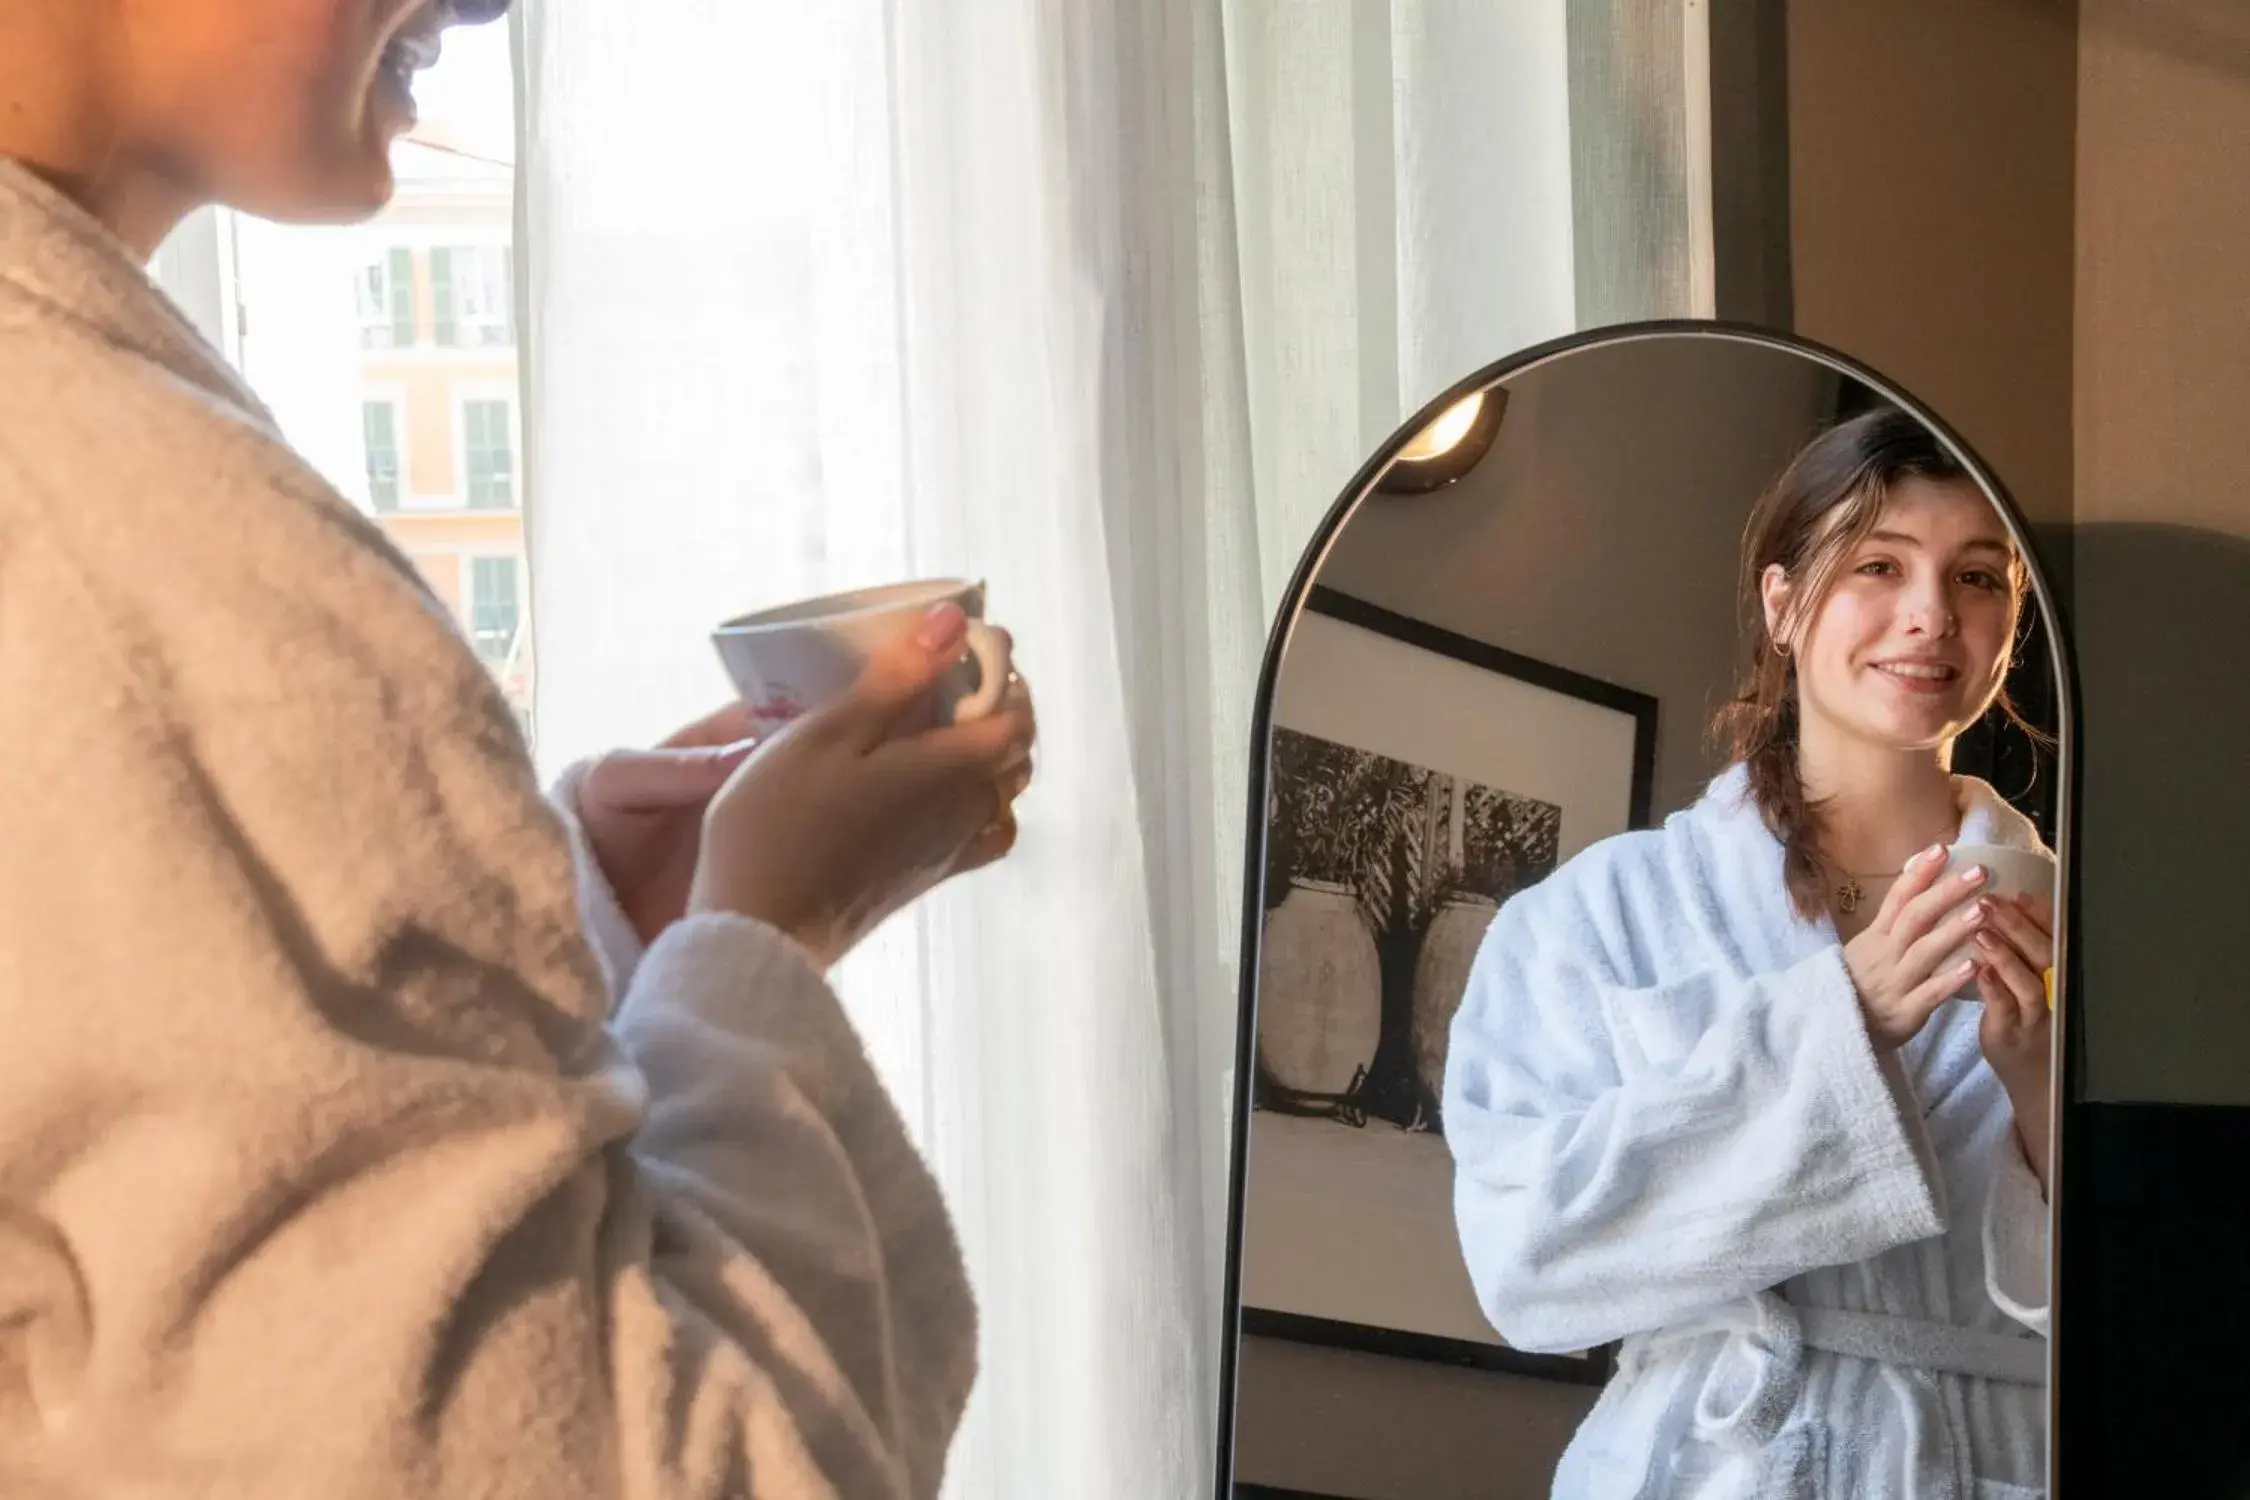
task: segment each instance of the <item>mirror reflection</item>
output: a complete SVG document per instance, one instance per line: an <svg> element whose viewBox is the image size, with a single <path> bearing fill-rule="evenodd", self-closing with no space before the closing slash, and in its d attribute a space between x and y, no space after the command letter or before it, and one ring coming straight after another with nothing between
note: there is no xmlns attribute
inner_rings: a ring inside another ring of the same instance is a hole
<svg viewBox="0 0 2250 1500"><path fill-rule="evenodd" d="M2020 537L1935 432L1824 361L1776 344L1710 331L1591 343L1518 372L1413 437L1400 469L1453 468L1440 482L1377 483L1336 536L1293 627L1273 692L1243 1219L1232 1463L1236 1493L1426 1500L1448 1497L2028 1497L2044 1493L2058 676Z"/></svg>

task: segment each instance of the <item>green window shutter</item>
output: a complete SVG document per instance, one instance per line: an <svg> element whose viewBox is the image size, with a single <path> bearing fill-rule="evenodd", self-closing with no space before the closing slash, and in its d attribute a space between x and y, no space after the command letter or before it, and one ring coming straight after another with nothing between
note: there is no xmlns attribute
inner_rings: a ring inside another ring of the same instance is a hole
<svg viewBox="0 0 2250 1500"><path fill-rule="evenodd" d="M393 248L388 255L389 292L393 343L395 347L410 347L415 343L416 327L416 309L412 251L404 248Z"/></svg>
<svg viewBox="0 0 2250 1500"><path fill-rule="evenodd" d="M473 507L505 507L515 503L514 462L509 404L500 400L473 400L462 403L463 439L469 505Z"/></svg>
<svg viewBox="0 0 2250 1500"><path fill-rule="evenodd" d="M386 401L363 402L363 427L370 501L376 510L385 512L397 509L400 492L401 453L394 405Z"/></svg>
<svg viewBox="0 0 2250 1500"><path fill-rule="evenodd" d="M453 250L439 246L431 251L432 289L436 323L436 344L452 348L457 342L453 264Z"/></svg>
<svg viewBox="0 0 2250 1500"><path fill-rule="evenodd" d="M496 665L504 661L513 646L520 623L520 600L517 561L512 557L480 557L472 559L471 634L476 651L484 660Z"/></svg>

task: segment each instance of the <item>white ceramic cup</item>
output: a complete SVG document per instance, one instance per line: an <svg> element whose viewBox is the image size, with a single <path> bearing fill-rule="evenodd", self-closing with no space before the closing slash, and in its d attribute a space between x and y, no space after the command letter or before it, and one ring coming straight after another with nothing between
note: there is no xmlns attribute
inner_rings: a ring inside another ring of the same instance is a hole
<svg viewBox="0 0 2250 1500"><path fill-rule="evenodd" d="M2052 855L2041 850L1992 845L1961 844L1948 847L1947 866L1939 880L1955 880L1973 866L1983 866L1988 876L1976 895L2002 897L2038 895L2053 899L2057 865ZM1940 969L1977 957L1979 951L1973 941L1963 945L1943 959ZM1960 994L1971 999L1979 994L1973 977Z"/></svg>
<svg viewBox="0 0 2250 1500"><path fill-rule="evenodd" d="M984 622L985 584L954 578L895 584L822 596L751 613L725 622L714 631L713 640L726 671L748 707L754 730L764 734L836 698L857 679L871 654L918 628L927 613L942 602L953 601L969 616L965 660L939 679L937 701L941 722L964 723L992 712L1007 689L1012 655L1007 636Z"/></svg>

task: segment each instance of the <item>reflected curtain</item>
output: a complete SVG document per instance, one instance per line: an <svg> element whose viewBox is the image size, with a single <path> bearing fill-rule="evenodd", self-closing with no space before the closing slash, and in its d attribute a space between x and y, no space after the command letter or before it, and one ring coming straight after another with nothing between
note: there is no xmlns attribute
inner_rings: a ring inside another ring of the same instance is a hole
<svg viewBox="0 0 2250 1500"><path fill-rule="evenodd" d="M1711 315L1709 71L1702 6L1655 0L1223 0L1256 510L1260 519L1262 588L1278 600L1302 544L1361 462L1400 422L1464 377L1506 354L1587 327L1646 318Z"/></svg>

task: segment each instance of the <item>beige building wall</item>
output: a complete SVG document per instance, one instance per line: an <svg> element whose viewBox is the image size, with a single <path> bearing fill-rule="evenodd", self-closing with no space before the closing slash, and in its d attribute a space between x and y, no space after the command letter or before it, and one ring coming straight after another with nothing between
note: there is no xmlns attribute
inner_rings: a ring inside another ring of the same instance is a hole
<svg viewBox="0 0 2250 1500"><path fill-rule="evenodd" d="M453 553L408 547L407 556L456 619L463 618L467 602L461 582L457 555Z"/></svg>
<svg viewBox="0 0 2250 1500"><path fill-rule="evenodd" d="M414 338L408 346L366 348L360 362L363 399L390 401L396 410L400 448L400 503L376 516L467 633L472 623L471 568L477 557L507 557L516 560L518 620L523 633L515 659L501 673L502 686L520 711L528 711L532 684L528 567L524 535L520 414L514 422L517 491L514 507L467 508L460 411L465 400L502 398L518 412L518 354L514 347L467 348L437 344L438 305L431 256L436 246L506 246L512 233L511 179L501 164L456 162L416 153L394 205L364 231L361 250L372 261L403 248L410 255Z"/></svg>
<svg viewBox="0 0 2250 1500"><path fill-rule="evenodd" d="M464 394L491 395L514 386L517 376L514 358L465 358L452 350L415 359L370 358L364 367L369 394L397 398L402 406L407 450L403 481L409 497L446 498L458 496L461 486L459 451L459 402ZM374 355L388 355L392 351L369 351Z"/></svg>

